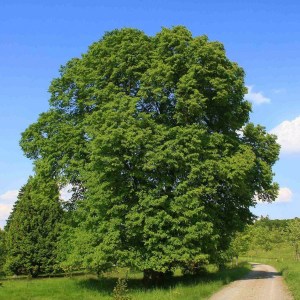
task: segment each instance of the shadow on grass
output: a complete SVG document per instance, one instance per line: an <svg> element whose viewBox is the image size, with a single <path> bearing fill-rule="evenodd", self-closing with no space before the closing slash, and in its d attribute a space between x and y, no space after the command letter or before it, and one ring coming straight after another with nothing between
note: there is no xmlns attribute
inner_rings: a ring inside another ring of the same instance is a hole
<svg viewBox="0 0 300 300"><path fill-rule="evenodd" d="M191 275L175 276L169 279L166 279L162 284L158 285L150 285L146 287L143 284L142 279L132 278L129 277L127 281L129 291L137 290L142 291L150 291L157 288L162 289L167 289L174 288L179 285L182 286L191 286L213 282L221 281L224 285L229 283L244 276L249 272L249 267L245 263L237 267L226 269L212 273L207 272L200 275ZM100 292L102 294L111 294L116 284L118 278L115 274L115 276L97 278L93 278L83 279L77 282L77 283L81 288Z"/></svg>

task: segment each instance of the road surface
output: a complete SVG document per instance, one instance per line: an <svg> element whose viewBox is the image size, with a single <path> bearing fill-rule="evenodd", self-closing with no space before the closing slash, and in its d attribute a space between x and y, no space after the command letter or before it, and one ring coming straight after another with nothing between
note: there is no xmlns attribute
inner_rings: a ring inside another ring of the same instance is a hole
<svg viewBox="0 0 300 300"><path fill-rule="evenodd" d="M255 263L251 263L252 267L252 271L245 277L239 280L233 282L212 296L209 300L291 300L293 299L286 287L281 276L273 267L266 265Z"/></svg>

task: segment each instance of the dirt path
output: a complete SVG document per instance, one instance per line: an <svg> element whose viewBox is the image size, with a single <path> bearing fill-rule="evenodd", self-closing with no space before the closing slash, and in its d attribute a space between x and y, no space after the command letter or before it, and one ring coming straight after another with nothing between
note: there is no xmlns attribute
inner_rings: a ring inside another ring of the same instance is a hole
<svg viewBox="0 0 300 300"><path fill-rule="evenodd" d="M281 276L273 267L266 265L254 263L251 263L252 267L252 271L248 275L242 279L233 282L211 297L210 300L291 300L293 299L286 287Z"/></svg>

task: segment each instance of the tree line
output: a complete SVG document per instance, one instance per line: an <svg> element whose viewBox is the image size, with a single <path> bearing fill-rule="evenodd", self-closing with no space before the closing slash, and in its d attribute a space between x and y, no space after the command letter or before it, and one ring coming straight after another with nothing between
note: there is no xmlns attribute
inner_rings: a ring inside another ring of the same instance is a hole
<svg viewBox="0 0 300 300"><path fill-rule="evenodd" d="M22 188L4 231L6 256L4 266L8 273L36 275L59 270L85 269L100 273L115 266L127 266L144 271L145 281L163 278L178 268L195 272L207 263L224 264L226 253L236 232L253 222L254 217L249 208L259 201L272 201L277 197L278 186L273 180L272 167L278 158L279 148L274 135L267 133L264 127L249 122L251 104L243 97L247 92L244 82L244 70L236 63L229 60L221 43L209 41L206 36L193 37L190 31L181 25L171 28L164 28L154 36L148 36L140 30L128 28L108 32L79 58L73 58L60 68L60 76L52 81L50 87L49 110L40 114L39 118L23 132L20 144L26 156L33 161L35 173ZM58 190L67 185L71 186L72 196L71 201L61 201Z"/></svg>
<svg viewBox="0 0 300 300"><path fill-rule="evenodd" d="M290 245L294 252L294 259L299 262L300 258L300 218L277 220L271 220L267 217L262 217L253 224L246 226L243 232L238 232L233 239L229 248L228 253L231 257L237 259L241 255L245 255L251 251L256 253L260 250L267 251L277 248L281 244Z"/></svg>

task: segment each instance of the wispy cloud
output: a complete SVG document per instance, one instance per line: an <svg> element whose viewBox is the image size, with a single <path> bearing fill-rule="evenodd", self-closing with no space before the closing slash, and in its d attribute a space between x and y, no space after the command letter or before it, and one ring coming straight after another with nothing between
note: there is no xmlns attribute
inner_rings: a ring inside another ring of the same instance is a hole
<svg viewBox="0 0 300 300"><path fill-rule="evenodd" d="M13 201L11 200L15 201L18 195L18 190L10 190L0 195L0 202L1 200L6 201Z"/></svg>
<svg viewBox="0 0 300 300"><path fill-rule="evenodd" d="M0 220L3 221L7 219L11 211L12 207L11 205L4 204L0 204Z"/></svg>
<svg viewBox="0 0 300 300"><path fill-rule="evenodd" d="M0 195L0 227L4 227L5 224L7 219L8 218L11 211L14 203L17 199L18 194L18 190L10 190Z"/></svg>
<svg viewBox="0 0 300 300"><path fill-rule="evenodd" d="M286 120L281 123L270 131L270 133L276 134L278 138L277 141L281 146L281 152L286 153L300 153L300 116L290 121Z"/></svg>
<svg viewBox="0 0 300 300"><path fill-rule="evenodd" d="M262 92L254 92L253 90L254 86L247 86L248 90L248 93L245 95L245 99L253 103L253 104L260 105L266 103L270 103L271 101L271 100L263 95Z"/></svg>

